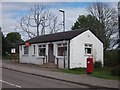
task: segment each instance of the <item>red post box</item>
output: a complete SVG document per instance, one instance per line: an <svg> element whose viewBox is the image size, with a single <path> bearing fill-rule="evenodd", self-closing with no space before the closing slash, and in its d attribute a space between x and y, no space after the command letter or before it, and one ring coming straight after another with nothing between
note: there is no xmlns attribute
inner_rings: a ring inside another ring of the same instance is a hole
<svg viewBox="0 0 120 90"><path fill-rule="evenodd" d="M93 58L89 57L88 59L87 57L87 66L86 70L87 74L94 72L93 71Z"/></svg>

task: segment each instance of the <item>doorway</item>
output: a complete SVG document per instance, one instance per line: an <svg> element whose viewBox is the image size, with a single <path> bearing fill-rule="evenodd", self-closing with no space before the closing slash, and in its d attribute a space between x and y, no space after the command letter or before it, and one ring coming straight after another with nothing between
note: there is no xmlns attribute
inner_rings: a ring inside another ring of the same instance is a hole
<svg viewBox="0 0 120 90"><path fill-rule="evenodd" d="M54 59L53 50L54 52L53 48L53 44L49 44L48 47L48 62L50 63L54 63Z"/></svg>

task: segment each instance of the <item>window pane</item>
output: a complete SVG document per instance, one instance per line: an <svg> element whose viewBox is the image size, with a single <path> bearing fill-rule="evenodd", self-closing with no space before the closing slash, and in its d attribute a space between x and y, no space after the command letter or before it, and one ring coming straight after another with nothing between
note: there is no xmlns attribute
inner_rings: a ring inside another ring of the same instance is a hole
<svg viewBox="0 0 120 90"><path fill-rule="evenodd" d="M85 53L87 54L91 54L91 48L85 48Z"/></svg>
<svg viewBox="0 0 120 90"><path fill-rule="evenodd" d="M24 47L24 54L28 54L28 47Z"/></svg>
<svg viewBox="0 0 120 90"><path fill-rule="evenodd" d="M33 46L34 52L33 54L35 54L35 45Z"/></svg>
<svg viewBox="0 0 120 90"><path fill-rule="evenodd" d="M39 48L39 56L45 56L45 48Z"/></svg>
<svg viewBox="0 0 120 90"><path fill-rule="evenodd" d="M62 47L58 47L58 56L63 56L64 55L63 51L64 53L64 48Z"/></svg>
<svg viewBox="0 0 120 90"><path fill-rule="evenodd" d="M90 54L91 54L91 48L87 48L87 53Z"/></svg>
<svg viewBox="0 0 120 90"><path fill-rule="evenodd" d="M43 45L44 48L46 45Z"/></svg>
<svg viewBox="0 0 120 90"><path fill-rule="evenodd" d="M85 54L92 54L92 44L85 44Z"/></svg>
<svg viewBox="0 0 120 90"><path fill-rule="evenodd" d="M67 47L58 47L58 56L64 56L64 50L65 52L65 57L67 54Z"/></svg>

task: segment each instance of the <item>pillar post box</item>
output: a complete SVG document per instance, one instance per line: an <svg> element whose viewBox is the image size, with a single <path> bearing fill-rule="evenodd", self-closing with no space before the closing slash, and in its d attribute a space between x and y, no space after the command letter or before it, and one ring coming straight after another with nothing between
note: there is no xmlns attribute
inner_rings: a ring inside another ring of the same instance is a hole
<svg viewBox="0 0 120 90"><path fill-rule="evenodd" d="M93 72L93 58L89 57L88 59L87 57L87 66L86 70L87 74L89 74Z"/></svg>

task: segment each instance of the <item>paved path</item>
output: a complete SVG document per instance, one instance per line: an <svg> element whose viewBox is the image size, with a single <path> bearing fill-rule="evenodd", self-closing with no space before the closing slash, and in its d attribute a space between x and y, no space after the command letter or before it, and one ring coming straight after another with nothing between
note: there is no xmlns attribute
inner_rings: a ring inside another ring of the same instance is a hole
<svg viewBox="0 0 120 90"><path fill-rule="evenodd" d="M87 74L83 75L79 75L64 73L52 71L46 70L41 69L41 68L34 65L26 64L20 64L12 62L5 61L3 62L2 63L2 67L7 68L14 70L15 70L31 74L40 76L53 79L59 80L63 81L70 82L82 85L87 85L93 87L91 86L95 87L99 87L97 86L101 87L114 88L119 88L118 85L118 81L116 80L112 80L102 79L94 77L88 76Z"/></svg>

